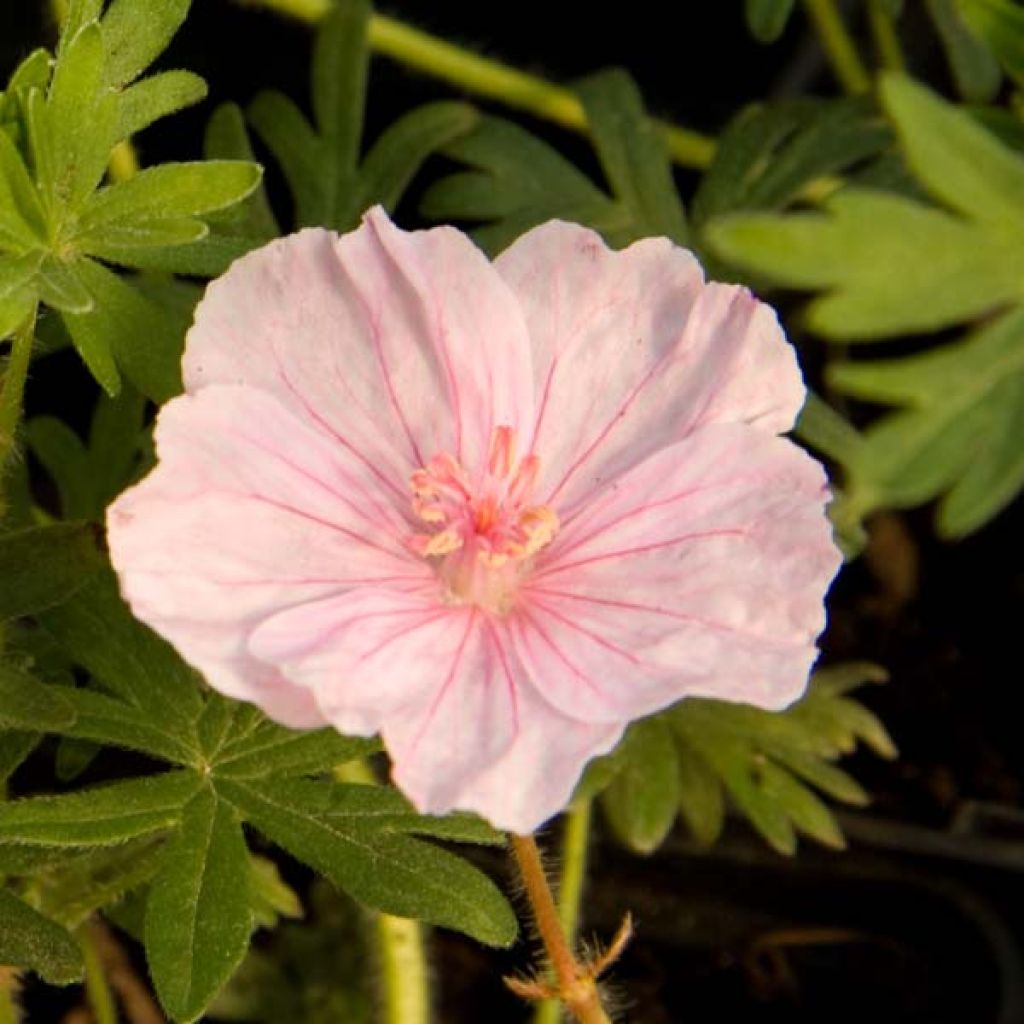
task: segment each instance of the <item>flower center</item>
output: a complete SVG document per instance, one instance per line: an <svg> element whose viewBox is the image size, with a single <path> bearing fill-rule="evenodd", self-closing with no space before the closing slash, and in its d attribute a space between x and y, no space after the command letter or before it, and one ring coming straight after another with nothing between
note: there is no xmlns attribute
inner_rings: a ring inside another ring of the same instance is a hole
<svg viewBox="0 0 1024 1024"><path fill-rule="evenodd" d="M444 585L446 598L452 602L473 604L497 613L506 613L513 604L518 583L534 555L553 540L560 526L557 516L549 506L528 504L539 470L539 459L533 453L516 461L516 434L509 426L499 426L492 435L486 470L477 484L452 455L443 452L430 459L426 466L411 475L413 513L433 530L411 535L407 541L409 548L424 558L438 559L438 573Z"/></svg>

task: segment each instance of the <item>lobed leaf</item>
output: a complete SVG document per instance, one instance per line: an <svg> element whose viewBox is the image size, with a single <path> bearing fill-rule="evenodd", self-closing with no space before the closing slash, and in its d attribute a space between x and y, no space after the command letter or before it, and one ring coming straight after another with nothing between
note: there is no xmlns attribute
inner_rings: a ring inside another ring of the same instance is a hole
<svg viewBox="0 0 1024 1024"><path fill-rule="evenodd" d="M102 564L91 527L80 523L61 523L0 534L0 608L0 621L40 612L66 601L98 572Z"/></svg>
<svg viewBox="0 0 1024 1024"><path fill-rule="evenodd" d="M175 771L157 775L95 787L60 796L45 796L24 798L0 804L0 842L53 847L100 846L114 844L174 827L179 821L182 809L201 785L200 777L191 772Z"/></svg>
<svg viewBox="0 0 1024 1024"><path fill-rule="evenodd" d="M74 711L59 689L45 684L14 666L0 661L0 728L20 730L56 730L70 726L74 719Z"/></svg>
<svg viewBox="0 0 1024 1024"><path fill-rule="evenodd" d="M122 86L138 77L166 48L186 17L191 0L112 0L102 22L103 33L107 54L105 73L107 83L112 86Z"/></svg>
<svg viewBox="0 0 1024 1024"><path fill-rule="evenodd" d="M745 14L749 31L759 42L768 43L776 41L784 31L795 6L795 0L745 0Z"/></svg>
<svg viewBox="0 0 1024 1024"><path fill-rule="evenodd" d="M0 887L0 963L36 971L45 981L55 985L66 985L81 979L84 969L81 953L77 943L64 928L36 911L4 889Z"/></svg>
<svg viewBox="0 0 1024 1024"><path fill-rule="evenodd" d="M248 947L253 924L249 855L238 819L232 809L207 784L196 793L182 811L180 827L168 847L149 892L145 921L145 944L148 963L160 1001L174 1021L189 1022L197 1020L240 963Z"/></svg>
<svg viewBox="0 0 1024 1024"><path fill-rule="evenodd" d="M602 795L602 807L614 833L623 844L641 854L650 853L662 844L679 812L681 773L675 745L668 725L658 717L633 723L625 741L625 764Z"/></svg>
<svg viewBox="0 0 1024 1024"><path fill-rule="evenodd" d="M204 80L191 72L180 70L172 70L148 77L123 90L119 96L117 140L128 138L143 130L157 120L200 102L206 97L208 90Z"/></svg>
<svg viewBox="0 0 1024 1024"><path fill-rule="evenodd" d="M258 787L247 782L221 779L217 789L261 832L362 902L396 915L413 917L459 930L488 945L507 946L514 940L517 929L515 916L500 892L488 878L462 859L422 841L372 828L360 815L321 814L296 803L296 796L303 796L307 785L300 780L279 781L261 780ZM354 787L369 795L375 793L374 787Z"/></svg>
<svg viewBox="0 0 1024 1024"><path fill-rule="evenodd" d="M185 742L194 736L194 722L202 707L197 675L181 659L171 646L135 619L120 597L114 574L108 570L98 574L74 599L37 617L42 625L57 641L70 658L87 670L103 687L140 711L163 730Z"/></svg>

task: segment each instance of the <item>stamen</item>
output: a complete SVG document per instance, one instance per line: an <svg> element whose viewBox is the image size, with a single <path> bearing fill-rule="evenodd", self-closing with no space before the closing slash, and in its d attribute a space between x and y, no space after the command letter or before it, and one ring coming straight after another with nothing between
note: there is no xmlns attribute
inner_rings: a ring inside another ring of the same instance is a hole
<svg viewBox="0 0 1024 1024"><path fill-rule="evenodd" d="M446 600L474 604L503 615L513 606L523 571L528 571L529 560L550 543L560 528L557 514L547 506L526 504L539 476L540 461L532 452L516 462L516 432L509 426L498 426L491 437L485 473L475 481L449 453L440 453L411 475L412 509L418 520L440 529L431 533L417 533L408 538L408 548L423 558L438 559L437 572L445 588Z"/></svg>

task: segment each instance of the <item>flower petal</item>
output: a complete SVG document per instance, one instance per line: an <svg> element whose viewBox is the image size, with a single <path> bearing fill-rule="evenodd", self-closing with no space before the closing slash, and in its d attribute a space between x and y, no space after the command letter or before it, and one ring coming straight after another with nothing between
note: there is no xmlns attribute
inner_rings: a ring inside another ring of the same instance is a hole
<svg viewBox="0 0 1024 1024"><path fill-rule="evenodd" d="M533 351L534 384L538 397L532 447L541 455L543 476L538 492L543 501L568 511L586 501L591 490L706 423L745 422L773 434L790 429L802 404L805 392L792 348L786 341L773 311L740 287L704 282L695 257L664 239L645 239L620 252L610 251L593 231L554 220L526 234L495 260L495 266L515 292L525 312Z"/></svg>
<svg viewBox="0 0 1024 1024"><path fill-rule="evenodd" d="M354 452L398 496L406 499L408 475L439 451L449 451L470 467L488 444L492 427L502 423L513 425L533 415L529 345L519 305L497 273L466 236L448 227L408 234L394 227L381 209L370 211L360 228L343 236L314 228L277 241L238 260L224 276L210 285L188 336L184 367L186 389L193 392L213 384L244 384L267 391L339 445Z"/></svg>
<svg viewBox="0 0 1024 1024"><path fill-rule="evenodd" d="M583 722L559 713L537 693L532 682L518 686L518 729L512 745L490 768L467 780L455 801L458 808L478 813L500 829L525 835L535 831L547 820L565 808L586 764L591 758L608 753L619 742L625 727L624 722L611 724Z"/></svg>
<svg viewBox="0 0 1024 1024"><path fill-rule="evenodd" d="M247 388L213 387L172 401L161 412L155 432L160 463L144 481L124 493L108 510L108 536L112 560L120 578L123 593L137 615L160 632L222 692L254 702L276 719L293 724L323 722L312 701L272 668L253 659L244 647L249 632L264 618L290 606L371 580L402 584L430 579L427 565L406 552L400 540L405 521L380 495L379 485L359 461L302 422L268 394Z"/></svg>
<svg viewBox="0 0 1024 1024"><path fill-rule="evenodd" d="M518 730L518 684L506 659L494 624L476 608L442 606L433 591L405 592L366 588L288 611L266 622L253 636L249 647L258 658L276 663L287 676L312 690L325 716L342 731L351 731L353 722L379 728L393 762L396 783L421 812L444 813L459 805L460 792L507 751Z"/></svg>
<svg viewBox="0 0 1024 1024"><path fill-rule="evenodd" d="M609 722L641 717L686 696L700 695L781 708L801 694L817 652L813 642L824 626L823 594L842 561L823 510L828 497L822 468L792 443L744 425L712 425L661 451L621 478L565 527L550 549L542 554L514 622L517 653L547 700L564 713L584 721Z"/></svg>

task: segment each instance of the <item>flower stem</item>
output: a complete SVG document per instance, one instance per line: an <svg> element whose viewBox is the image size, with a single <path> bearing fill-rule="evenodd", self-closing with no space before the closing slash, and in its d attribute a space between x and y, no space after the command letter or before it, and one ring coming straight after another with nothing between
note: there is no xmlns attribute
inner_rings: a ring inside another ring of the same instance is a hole
<svg viewBox="0 0 1024 1024"><path fill-rule="evenodd" d="M576 960L566 936L547 879L536 842L533 837L512 835L511 844L530 905L534 921L555 977L557 988L554 994L579 1024L610 1024L610 1019L603 1009L593 972Z"/></svg>
<svg viewBox="0 0 1024 1024"><path fill-rule="evenodd" d="M821 41L823 47L836 76L845 91L851 94L865 93L870 87L870 78L833 0L804 0L804 5Z"/></svg>
<svg viewBox="0 0 1024 1024"><path fill-rule="evenodd" d="M558 910L560 923L570 945L576 942L583 888L586 874L587 852L593 804L591 800L585 799L573 805L566 814L561 854L561 876L558 888ZM546 1000L538 1004L533 1024L558 1024L560 1013L559 1003L555 1000Z"/></svg>
<svg viewBox="0 0 1024 1024"><path fill-rule="evenodd" d="M460 88L579 132L587 132L588 124L584 109L574 92L448 42L396 19L375 13L369 23L369 43L373 50ZM664 135L672 160L684 166L704 168L710 164L715 150L715 141L697 132L661 121L654 121ZM321 19L330 8L330 0L240 0L252 6L260 6L312 23Z"/></svg>
<svg viewBox="0 0 1024 1024"><path fill-rule="evenodd" d="M22 411L24 390L34 337L37 307L33 306L31 313L15 332L11 341L11 349L0 385L0 475L14 447L14 436Z"/></svg>
<svg viewBox="0 0 1024 1024"><path fill-rule="evenodd" d="M377 913L374 924L380 967L384 1009L382 1024L428 1024L430 1017L428 968L422 927L418 921Z"/></svg>
<svg viewBox="0 0 1024 1024"><path fill-rule="evenodd" d="M894 22L882 0L869 0L868 5L869 21L879 61L884 68L897 71L905 70L905 62L900 42Z"/></svg>
<svg viewBox="0 0 1024 1024"><path fill-rule="evenodd" d="M430 1024L430 982L424 930L418 921L376 912L369 912L371 934L380 971L380 996L383 1006L382 1024ZM334 767L333 774L338 781L362 785L379 785L370 766L364 759L357 759Z"/></svg>

